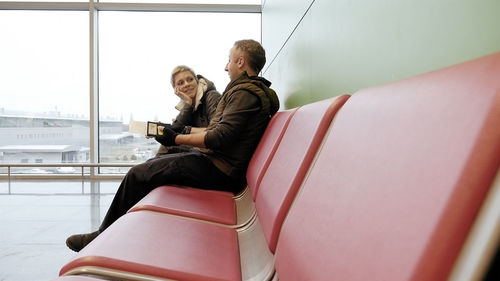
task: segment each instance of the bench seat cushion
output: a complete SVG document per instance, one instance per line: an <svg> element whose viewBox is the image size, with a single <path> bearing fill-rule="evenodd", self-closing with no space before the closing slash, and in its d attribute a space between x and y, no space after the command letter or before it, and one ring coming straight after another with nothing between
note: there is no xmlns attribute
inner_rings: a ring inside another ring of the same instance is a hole
<svg viewBox="0 0 500 281"><path fill-rule="evenodd" d="M86 267L99 267L118 271L127 274L146 275L175 280L241 280L241 274L237 236L236 230L184 219L155 212L142 211L128 213L115 222L86 247L71 261L61 269L60 275L86 273Z"/></svg>
<svg viewBox="0 0 500 281"><path fill-rule="evenodd" d="M233 194L228 192L205 190L190 188L184 188L172 186L161 186L152 191L135 205L129 212L143 210L148 210L172 214L192 218L218 223L229 225L234 225L237 223L236 208Z"/></svg>

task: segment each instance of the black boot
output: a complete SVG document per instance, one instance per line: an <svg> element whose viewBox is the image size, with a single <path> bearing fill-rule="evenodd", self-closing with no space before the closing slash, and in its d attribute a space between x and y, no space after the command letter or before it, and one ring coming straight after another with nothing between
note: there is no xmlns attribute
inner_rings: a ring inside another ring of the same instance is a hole
<svg viewBox="0 0 500 281"><path fill-rule="evenodd" d="M93 240L100 234L100 231L96 231L91 233L85 234L78 234L70 236L66 241L66 245L72 250L76 252L78 252L82 249Z"/></svg>

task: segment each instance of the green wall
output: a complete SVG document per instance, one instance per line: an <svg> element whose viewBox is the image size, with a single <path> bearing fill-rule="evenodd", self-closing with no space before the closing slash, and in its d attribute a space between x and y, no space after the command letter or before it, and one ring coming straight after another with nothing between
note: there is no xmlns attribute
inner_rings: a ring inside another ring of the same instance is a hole
<svg viewBox="0 0 500 281"><path fill-rule="evenodd" d="M271 81L282 102L281 110L345 93L353 93L360 89L396 80L430 71L495 52L500 51L500 0L376 0L366 1L352 0L348 1L332 0L267 0L263 2L262 23L262 41L267 53L268 61L262 74Z"/></svg>

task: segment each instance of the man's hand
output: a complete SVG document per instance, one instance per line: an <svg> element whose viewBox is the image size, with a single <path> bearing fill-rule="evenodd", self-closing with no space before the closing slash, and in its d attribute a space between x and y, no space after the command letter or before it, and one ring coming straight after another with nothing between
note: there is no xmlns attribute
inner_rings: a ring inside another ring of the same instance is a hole
<svg viewBox="0 0 500 281"><path fill-rule="evenodd" d="M182 123L178 122L174 122L170 128L172 130L177 133L182 133L185 127Z"/></svg>
<svg viewBox="0 0 500 281"><path fill-rule="evenodd" d="M155 139L160 143L165 146L173 146L177 145L175 141L176 136L180 134L176 132L170 129L171 128L164 127L163 130L163 135L156 136Z"/></svg>
<svg viewBox="0 0 500 281"><path fill-rule="evenodd" d="M158 131L161 135L162 134L164 129L166 128L171 129L173 129L171 124L165 123L160 123L163 124L158 126Z"/></svg>

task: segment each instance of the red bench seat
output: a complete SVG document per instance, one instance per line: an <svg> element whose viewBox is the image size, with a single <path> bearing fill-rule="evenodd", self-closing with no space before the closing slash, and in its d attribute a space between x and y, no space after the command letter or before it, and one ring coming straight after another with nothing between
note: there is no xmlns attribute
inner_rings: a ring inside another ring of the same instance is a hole
<svg viewBox="0 0 500 281"><path fill-rule="evenodd" d="M487 194L499 172L500 162L500 53L404 80L359 91L352 96L337 115L324 145L283 225L276 252L276 270L279 280L344 280L354 281L379 280L447 280Z"/></svg>
<svg viewBox="0 0 500 281"><path fill-rule="evenodd" d="M60 275L89 274L132 280L285 280L361 280L473 280L481 277L492 254L484 248L497 249L499 240L494 229L500 227L500 209L490 207L500 200L500 52L485 57L403 80L361 90L348 99L344 96L302 106L293 114L272 157L257 179L256 190L250 192L255 201L256 214L245 226L234 228L188 219L184 216L143 210L127 213L92 242L61 270ZM468 250L485 236L472 234L487 225L487 242L481 244L480 251L472 255ZM478 222L488 213L493 213L493 221ZM163 201L159 200L150 206L161 206ZM486 262L479 266L479 258ZM464 268L470 260L471 268Z"/></svg>
<svg viewBox="0 0 500 281"><path fill-rule="evenodd" d="M147 276L154 276L158 278L188 280L247 280L251 279L264 280L273 275L273 253L283 219L291 204L334 116L349 97L345 95L300 107L294 114L271 161L264 174L259 188L256 207L258 214L245 228L236 229L205 223L163 213L146 211L129 212L113 224L93 241L60 271L61 275L88 273L116 276L133 280L141 280ZM261 218L265 218L264 225L260 223ZM160 253L151 254L152 250Z"/></svg>

